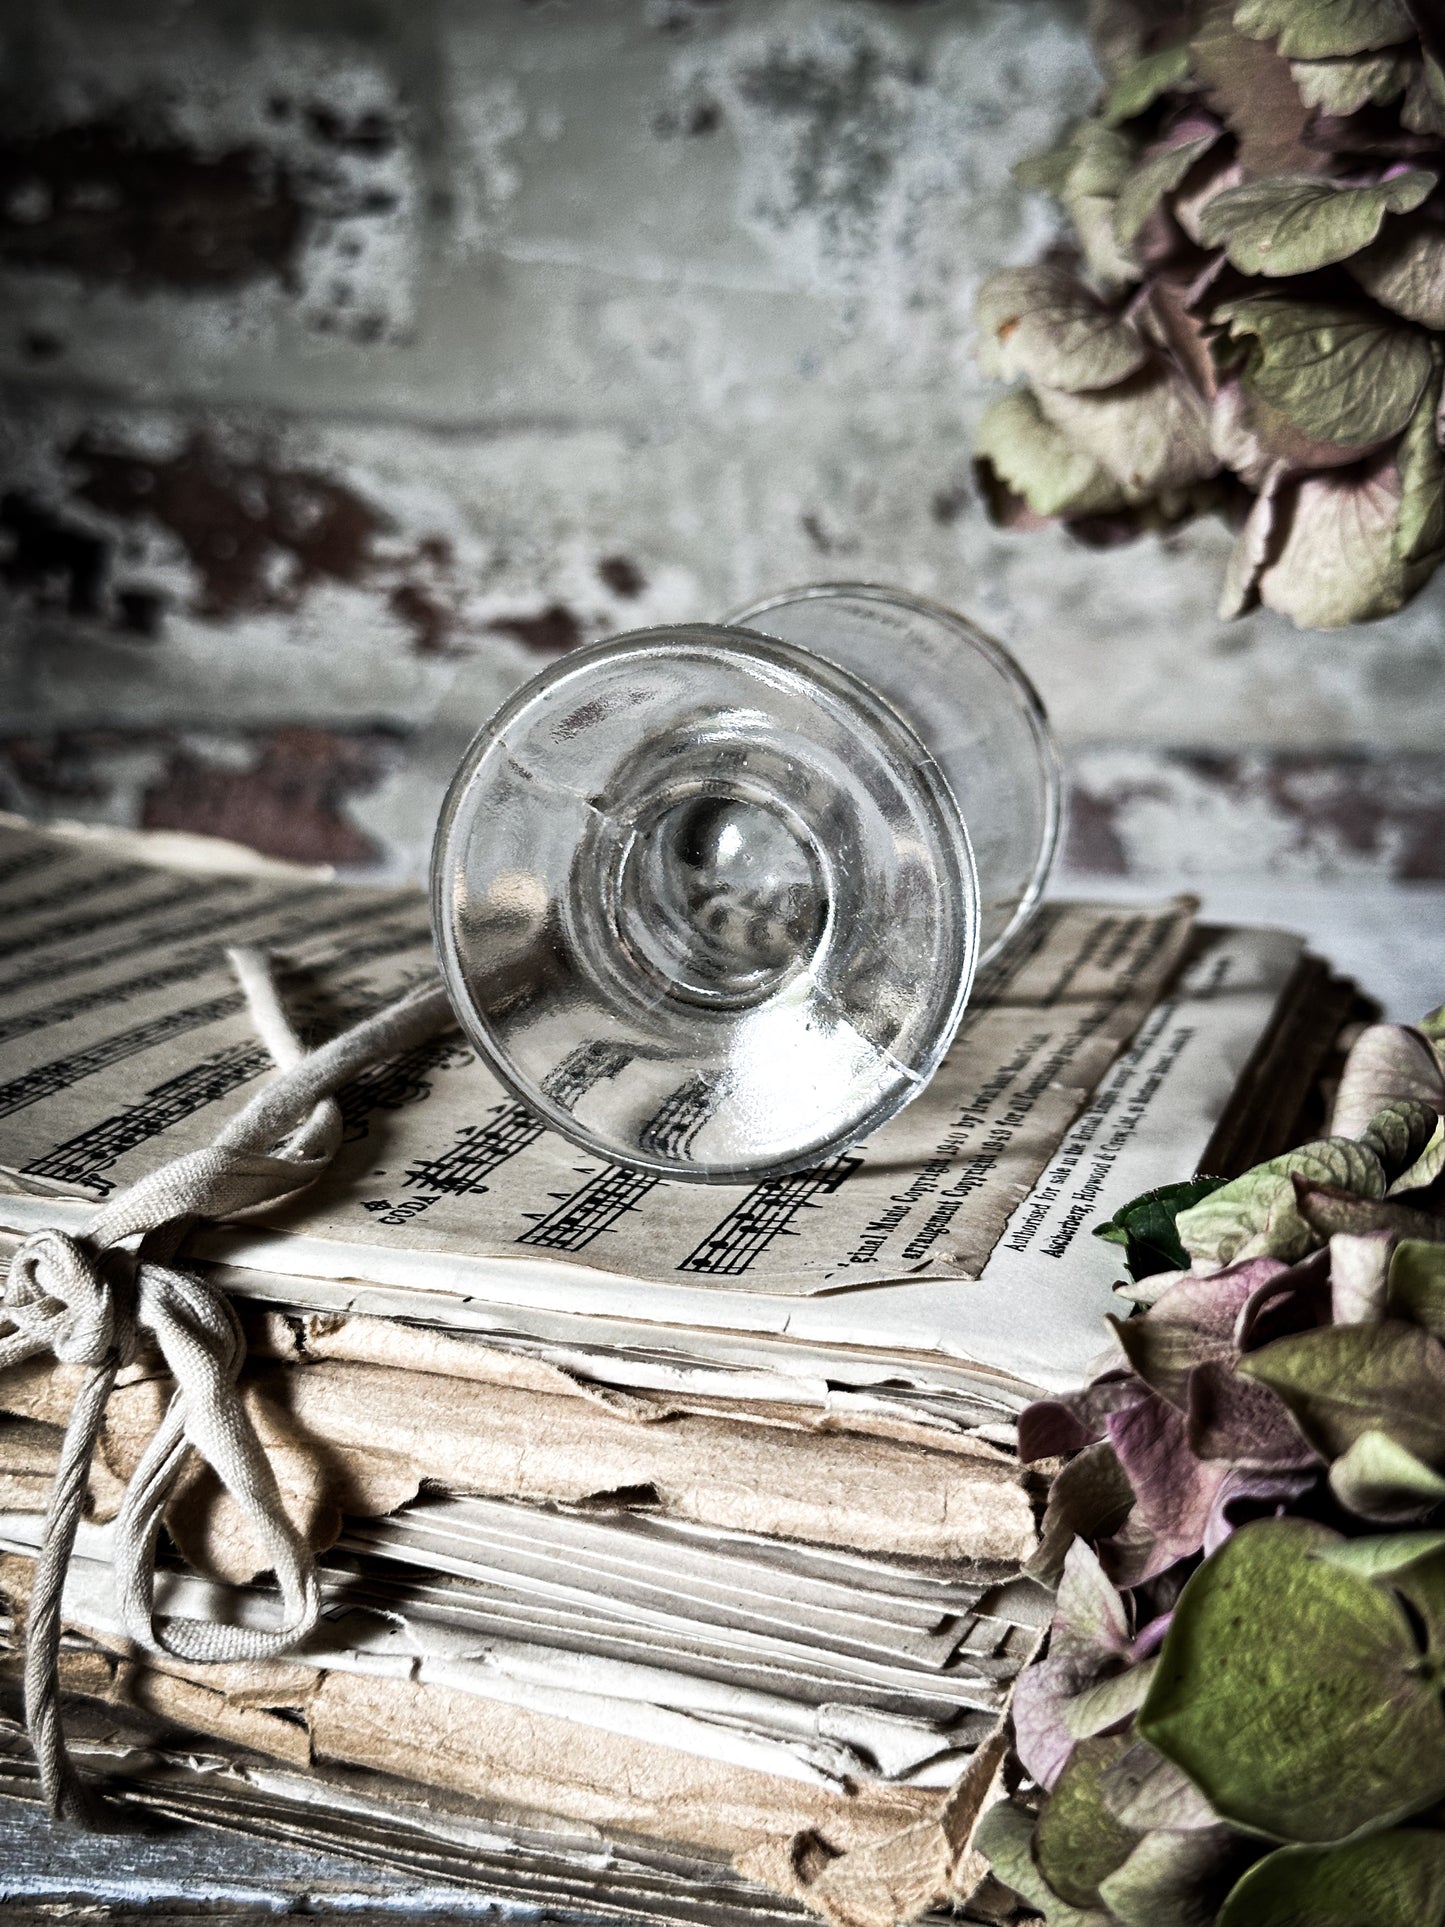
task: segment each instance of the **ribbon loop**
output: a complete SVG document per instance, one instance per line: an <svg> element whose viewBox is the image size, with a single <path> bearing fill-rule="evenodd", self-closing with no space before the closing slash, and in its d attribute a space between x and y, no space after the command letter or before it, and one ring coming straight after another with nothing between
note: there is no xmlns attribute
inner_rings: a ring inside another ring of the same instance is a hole
<svg viewBox="0 0 1445 1927"><path fill-rule="evenodd" d="M311 1549L287 1516L276 1476L236 1386L245 1356L244 1338L231 1302L216 1287L167 1263L194 1218L235 1216L290 1196L321 1175L341 1140L340 1116L332 1095L359 1071L454 1024L442 987L424 985L308 1055L296 1036L261 952L229 952L257 1029L280 1070L206 1148L181 1155L142 1178L103 1207L81 1238L48 1227L31 1232L13 1257L0 1306L13 1329L0 1339L0 1370L44 1353L88 1370L68 1421L35 1569L28 1623L25 1682L27 1724L52 1816L95 1823L94 1805L68 1757L58 1710L62 1591L85 1501L89 1471L118 1369L133 1358L140 1330L154 1336L176 1385L170 1405L127 1485L112 1535L117 1603L129 1635L148 1649L202 1664L275 1657L306 1637L320 1616L320 1589ZM278 1581L282 1623L261 1629L155 1616L155 1547L166 1506L192 1449L208 1463L254 1525ZM142 1244L134 1262L113 1247L138 1237Z"/></svg>

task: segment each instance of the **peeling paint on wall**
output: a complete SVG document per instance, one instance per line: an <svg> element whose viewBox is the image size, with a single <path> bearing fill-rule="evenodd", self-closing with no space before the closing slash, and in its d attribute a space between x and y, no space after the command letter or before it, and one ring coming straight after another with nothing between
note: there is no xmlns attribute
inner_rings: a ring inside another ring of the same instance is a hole
<svg viewBox="0 0 1445 1927"><path fill-rule="evenodd" d="M1046 242L1054 217L1010 180L1013 161L1052 138L1094 88L1078 0L550 0L546 2L240 0L223 10L148 0L50 0L6 15L0 205L0 671L14 795L130 821L156 809L236 822L247 807L275 845L286 810L257 802L322 767L297 742L369 744L330 799L286 806L339 861L412 864L435 792L427 729L462 740L495 702L557 652L626 628L710 618L790 583L844 576L896 582L964 609L1018 651L1076 760L1074 855L1114 872L1438 875L1432 767L1445 726L1445 577L1399 617L1341 637L1301 636L1265 612L1225 628L1213 608L1230 532L1214 521L1107 550L991 528L969 474L970 433L990 390L972 363L970 301L980 276Z"/></svg>

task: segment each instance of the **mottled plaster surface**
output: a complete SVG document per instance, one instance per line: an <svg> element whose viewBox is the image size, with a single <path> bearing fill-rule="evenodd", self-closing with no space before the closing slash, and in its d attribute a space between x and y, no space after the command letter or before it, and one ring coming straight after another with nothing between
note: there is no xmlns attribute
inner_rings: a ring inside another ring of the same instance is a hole
<svg viewBox="0 0 1445 1927"><path fill-rule="evenodd" d="M1444 869L1445 582L1395 619L1340 635L1302 635L1265 612L1225 626L1212 613L1229 532L1213 521L1109 551L990 527L969 472L970 433L989 392L972 363L971 299L981 276L1048 243L1054 216L1011 182L1011 163L1049 140L1095 88L1077 5L1061 0L599 0L241 1L223 10L148 0L30 0L7 9L0 176L0 661L7 793L24 807L221 828L349 864L415 865L442 744L558 650L623 627L712 616L783 583L837 576L894 580L967 609L1014 647L1047 698L1074 771L1076 860L1115 873L1272 871L1438 877Z"/></svg>

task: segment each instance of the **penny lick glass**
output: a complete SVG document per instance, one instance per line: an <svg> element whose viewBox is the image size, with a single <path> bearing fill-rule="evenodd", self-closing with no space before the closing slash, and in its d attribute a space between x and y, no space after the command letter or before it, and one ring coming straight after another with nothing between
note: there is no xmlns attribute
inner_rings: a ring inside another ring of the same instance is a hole
<svg viewBox="0 0 1445 1927"><path fill-rule="evenodd" d="M433 923L443 974L463 1029L493 1072L548 1125L601 1158L668 1178L752 1182L815 1165L880 1126L923 1088L955 1038L978 966L997 955L1036 907L1057 839L1058 766L1039 699L1008 654L956 613L888 589L848 584L808 587L755 604L723 622L644 629L567 655L515 694L478 733L452 782L438 827L432 862Z"/></svg>

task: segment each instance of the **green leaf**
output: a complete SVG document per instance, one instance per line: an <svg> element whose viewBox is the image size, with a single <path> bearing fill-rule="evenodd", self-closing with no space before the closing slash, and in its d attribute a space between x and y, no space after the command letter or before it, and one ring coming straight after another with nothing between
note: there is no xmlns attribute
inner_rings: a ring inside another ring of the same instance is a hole
<svg viewBox="0 0 1445 1927"><path fill-rule="evenodd" d="M1387 1433L1371 1430L1363 1432L1330 1469L1330 1487L1342 1506L1359 1517L1377 1523L1396 1523L1423 1517L1445 1498L1445 1479Z"/></svg>
<svg viewBox="0 0 1445 1927"><path fill-rule="evenodd" d="M1130 1736L1120 1734L1082 1740L1075 1747L1040 1814L1033 1842L1034 1857L1049 1886L1073 1907L1092 1907L1099 1901L1099 1883L1126 1860L1139 1838L1119 1821L1100 1798L1100 1776L1131 1744Z"/></svg>
<svg viewBox="0 0 1445 1927"><path fill-rule="evenodd" d="M1144 371L1106 390L1075 394L1041 387L1037 395L1043 415L1064 433L1071 444L1089 454L1126 489L1147 496L1161 490L1182 488L1218 472L1220 463L1211 446L1206 405L1186 381L1171 370L1159 368Z"/></svg>
<svg viewBox="0 0 1445 1927"><path fill-rule="evenodd" d="M1218 1908L1248 1852L1237 1834L1220 1825L1211 1829L1183 1832L1154 1832L1142 1839L1123 1865L1100 1883L1100 1896L1119 1927L1213 1927Z"/></svg>
<svg viewBox="0 0 1445 1927"><path fill-rule="evenodd" d="M1257 578L1260 601L1304 628L1332 629L1390 614L1402 607L1422 582L1416 565L1402 563L1395 548L1401 505L1401 484L1394 458L1388 453L1365 465L1309 475L1280 489L1277 502L1284 535Z"/></svg>
<svg viewBox="0 0 1445 1927"><path fill-rule="evenodd" d="M1317 1241L1297 1211L1293 1179L1296 1174L1316 1182L1335 1184L1371 1198L1383 1197L1386 1175L1376 1155L1349 1139L1332 1138L1313 1142L1253 1168L1178 1215L1175 1226L1182 1245L1193 1258L1226 1265L1252 1257L1275 1257L1289 1263L1304 1257Z"/></svg>
<svg viewBox="0 0 1445 1927"><path fill-rule="evenodd" d="M1415 170L1373 186L1352 186L1313 176L1274 177L1247 182L1216 195L1202 210L1198 222L1206 246L1223 246L1232 265L1244 273L1276 277L1307 273L1357 254L1375 240L1387 215L1411 212L1425 200L1437 184L1439 176L1423 170Z"/></svg>
<svg viewBox="0 0 1445 1927"><path fill-rule="evenodd" d="M1232 1891L1218 1919L1218 1927L1440 1927L1445 1921L1445 1835L1423 1829L1396 1829L1332 1848L1288 1847L1277 1850L1247 1872Z"/></svg>
<svg viewBox="0 0 1445 1927"><path fill-rule="evenodd" d="M1411 1167L1429 1144L1439 1126L1439 1117L1431 1105L1417 1098L1401 1098L1382 1106L1358 1137L1359 1144L1378 1158L1389 1182Z"/></svg>
<svg viewBox="0 0 1445 1927"><path fill-rule="evenodd" d="M1022 376L1036 383L1071 390L1106 387L1139 370L1149 358L1149 350L1139 334L1117 311L1106 306L1066 269L1044 264L1006 269L988 278L979 290L976 312L981 335L979 359L986 373L1009 381Z"/></svg>
<svg viewBox="0 0 1445 1927"><path fill-rule="evenodd" d="M1397 461L1401 487L1401 503L1395 538L1395 552L1403 563L1435 567L1445 549L1445 463L1436 434L1441 388L1439 345L1435 345L1436 367L1434 379L1426 388L1400 446Z"/></svg>
<svg viewBox="0 0 1445 1927"><path fill-rule="evenodd" d="M1390 1312L1421 1327L1439 1339L1445 1339L1445 1244L1406 1240L1396 1246L1390 1264L1387 1301Z"/></svg>
<svg viewBox="0 0 1445 1927"><path fill-rule="evenodd" d="M1314 1556L1362 1577L1372 1579L1388 1578L1445 1549L1445 1530L1374 1535L1358 1539L1341 1541L1321 1547Z"/></svg>
<svg viewBox="0 0 1445 1927"><path fill-rule="evenodd" d="M1409 52L1389 50L1382 52L1335 59L1291 62L1291 72L1304 103L1332 116L1347 116L1368 105L1382 105L1402 93L1411 78L1412 66Z"/></svg>
<svg viewBox="0 0 1445 1927"><path fill-rule="evenodd" d="M996 1878L1045 1916L1049 1927L1110 1927L1108 1916L1095 1908L1086 1911L1070 1906L1051 1890L1035 1863L1032 1848L1034 1817L1012 1801L1001 1800L986 1810L977 1827L973 1844L989 1863Z"/></svg>
<svg viewBox="0 0 1445 1927"><path fill-rule="evenodd" d="M1189 1774L1225 1820L1283 1840L1328 1843L1413 1813L1445 1790L1445 1722L1437 1688L1419 1674L1420 1653L1408 1619L1392 1592L1311 1556L1336 1536L1310 1521L1290 1518L1252 1522L1237 1530L1190 1579L1175 1610L1155 1680L1137 1722L1140 1734Z"/></svg>
<svg viewBox="0 0 1445 1927"><path fill-rule="evenodd" d="M1445 1074L1433 1049L1419 1030L1399 1024L1374 1024L1364 1028L1349 1051L1332 1111L1331 1130L1336 1135L1358 1137L1379 1110L1405 1097L1445 1105Z"/></svg>
<svg viewBox="0 0 1445 1927"><path fill-rule="evenodd" d="M1222 1187L1224 1179L1199 1177L1144 1193L1122 1206L1107 1223L1094 1229L1094 1236L1126 1247L1129 1271L1136 1280L1170 1269L1187 1270L1191 1261L1178 1236L1176 1225L1178 1214Z"/></svg>
<svg viewBox="0 0 1445 1927"><path fill-rule="evenodd" d="M1345 264L1350 274L1374 299L1398 315L1432 329L1445 329L1445 229L1434 221L1393 221L1377 242Z"/></svg>
<svg viewBox="0 0 1445 1927"><path fill-rule="evenodd" d="M1233 17L1239 31L1254 38L1275 40L1281 53L1296 58L1312 59L1352 55L1413 40L1416 28L1402 0L1238 0Z"/></svg>
<svg viewBox="0 0 1445 1927"><path fill-rule="evenodd" d="M1051 516L1104 514L1129 505L1129 493L1090 455L1074 447L1060 431L1044 419L1033 392L1022 389L995 399L984 413L975 438L975 458L989 465L997 476L1037 514Z"/></svg>
<svg viewBox="0 0 1445 1927"><path fill-rule="evenodd" d="M1267 293L1223 302L1212 313L1216 324L1227 324L1233 338L1254 338L1243 379L1246 391L1280 411L1305 435L1345 448L1370 449L1407 428L1435 367L1429 341L1419 333L1352 308Z"/></svg>
<svg viewBox="0 0 1445 1927"><path fill-rule="evenodd" d="M1107 126L1114 127L1144 112L1163 94L1182 85L1189 78L1191 63L1189 45L1182 43L1142 57L1132 63L1115 81L1106 94L1101 114Z"/></svg>
<svg viewBox="0 0 1445 1927"><path fill-rule="evenodd" d="M1208 131L1175 145L1162 147L1148 154L1127 178L1120 191L1114 212L1114 234L1121 248L1130 248L1163 197L1178 188L1195 163L1219 138L1218 132Z"/></svg>
<svg viewBox="0 0 1445 1927"><path fill-rule="evenodd" d="M1427 1462L1445 1459L1445 1346L1420 1328L1395 1318L1372 1324L1329 1326L1281 1338L1242 1358L1237 1369L1246 1376L1271 1387L1287 1404L1308 1441L1328 1459L1338 1458L1366 1432L1381 1431Z"/></svg>

